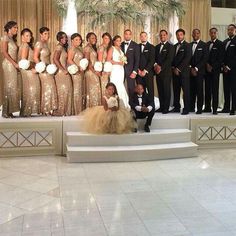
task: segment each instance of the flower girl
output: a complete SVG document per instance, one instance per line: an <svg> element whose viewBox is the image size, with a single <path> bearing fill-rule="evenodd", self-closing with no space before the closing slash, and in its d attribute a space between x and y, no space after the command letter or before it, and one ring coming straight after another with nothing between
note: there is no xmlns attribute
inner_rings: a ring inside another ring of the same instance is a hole
<svg viewBox="0 0 236 236"><path fill-rule="evenodd" d="M84 127L86 132L98 134L117 134L130 133L136 128L136 124L130 111L124 107L123 102L118 96L116 86L112 83L108 83L106 86L106 95L102 99L102 106L98 106L90 108L85 111L83 115L84 121Z"/></svg>

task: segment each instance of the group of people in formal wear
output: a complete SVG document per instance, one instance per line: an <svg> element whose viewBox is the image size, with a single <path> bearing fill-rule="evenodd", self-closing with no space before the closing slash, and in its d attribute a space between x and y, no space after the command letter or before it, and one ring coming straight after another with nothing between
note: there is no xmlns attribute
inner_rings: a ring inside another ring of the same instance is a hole
<svg viewBox="0 0 236 236"><path fill-rule="evenodd" d="M13 113L19 111L21 117L27 117L35 114L59 116L79 115L84 109L102 105L107 92L107 84L111 83L123 107L134 112L137 118L148 117L145 127L147 133L155 111L154 100L154 78L156 78L160 107L157 111L164 114L171 112L181 112L180 98L182 88L184 106L181 114L186 115L192 112L199 114L203 112L212 112L217 115L218 104L219 78L221 72L224 76L224 93L225 103L222 112L235 114L236 106L236 26L232 24L228 26L228 34L229 38L222 42L217 38L217 29L212 27L209 31L211 40L206 43L201 40L201 33L199 29L193 29L192 34L193 41L189 44L185 39L185 31L181 29L176 30L176 36L178 43L174 45L169 42L169 33L165 30L160 31L160 43L155 46L148 42L148 35L145 31L140 33L140 45L132 40L132 32L128 29L124 31L124 40L118 35L113 37L107 32L102 35L102 43L97 48L97 37L95 33L91 32L86 35L86 44L83 48L83 39L79 33L72 33L69 44L67 34L61 31L57 33L56 38L58 42L52 55L48 45L50 34L49 28L43 27L39 29L39 39L34 45L34 37L31 29L25 28L21 31L21 43L19 48L16 41L18 30L17 22L9 21L4 27L5 34L1 39L1 50L3 57L3 81L4 89L2 117L14 117ZM173 83L174 103L174 108L170 112L171 89L171 83Z"/></svg>

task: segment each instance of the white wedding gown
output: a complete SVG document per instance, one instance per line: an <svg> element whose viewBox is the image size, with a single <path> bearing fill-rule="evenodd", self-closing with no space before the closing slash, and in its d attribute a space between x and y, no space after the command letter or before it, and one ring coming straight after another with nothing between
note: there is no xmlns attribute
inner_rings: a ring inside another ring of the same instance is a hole
<svg viewBox="0 0 236 236"><path fill-rule="evenodd" d="M130 109L129 100L129 98L126 89L124 85L124 66L120 65L113 65L110 77L110 82L114 83L117 89L118 94L119 98L123 101L125 107L129 109ZM125 55L124 54L120 49L120 51L113 47L113 49L112 60L116 62L121 62L120 58Z"/></svg>

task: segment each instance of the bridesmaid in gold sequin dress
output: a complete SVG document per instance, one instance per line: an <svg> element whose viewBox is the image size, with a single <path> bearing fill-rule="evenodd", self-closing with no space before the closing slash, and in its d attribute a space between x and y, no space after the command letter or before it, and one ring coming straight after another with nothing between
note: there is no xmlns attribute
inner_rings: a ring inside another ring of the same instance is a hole
<svg viewBox="0 0 236 236"><path fill-rule="evenodd" d="M21 111L20 115L25 117L30 116L34 113L39 114L40 114L40 81L38 76L34 68L35 64L33 58L33 35L31 30L27 28L26 28L21 31L21 38L22 42L20 47L19 50L19 61L23 59L30 61L30 65L29 69L25 70L21 69L22 83L22 98Z"/></svg>
<svg viewBox="0 0 236 236"><path fill-rule="evenodd" d="M87 93L86 100L86 107L91 107L99 105L101 105L101 92L100 77L101 73L95 71L94 69L94 65L97 60L98 62L96 47L97 39L96 35L92 32L91 32L87 34L86 39L88 43L86 47L84 49L84 53L85 57L89 60L89 65L87 71L85 72L86 88Z"/></svg>
<svg viewBox="0 0 236 236"><path fill-rule="evenodd" d="M58 107L57 109L54 113L54 115L61 116L70 116L72 113L72 82L71 77L68 72L67 69L67 61L68 53L67 55L68 40L67 35L63 32L61 31L57 33L57 39L58 43L54 52L53 58L54 64L58 67L58 71L55 76L55 80L57 89L58 101Z"/></svg>
<svg viewBox="0 0 236 236"><path fill-rule="evenodd" d="M107 32L102 35L103 43L99 46L98 51L98 61L102 62L104 64L107 60L107 53L110 48L111 48L112 44L112 39L111 35ZM106 86L109 81L109 77L110 73L104 72L102 72L101 81L101 85L102 97L105 96L106 88Z"/></svg>
<svg viewBox="0 0 236 236"><path fill-rule="evenodd" d="M3 94L4 92L3 101L3 107L2 116L6 118L13 117L13 113L19 111L20 109L20 95L18 94L18 90L19 84L17 76L17 71L19 67L17 63L18 49L16 42L17 31L18 31L17 23L13 21L9 21L4 27L5 35L2 37L1 42L1 49L3 56L3 61L2 65L3 71L3 85L4 89Z"/></svg>
<svg viewBox="0 0 236 236"><path fill-rule="evenodd" d="M75 64L81 69L74 75L72 75L73 87L73 115L77 115L81 113L81 111L85 109L85 97L84 72L80 67L80 60L85 57L84 56L82 46L82 38L80 34L76 33L75 33L71 35L71 47L68 51L68 64L70 65Z"/></svg>
<svg viewBox="0 0 236 236"><path fill-rule="evenodd" d="M48 115L53 114L53 111L57 109L57 95L55 82L53 76L44 71L44 72L39 74L39 76L41 84L41 113L44 115ZM49 30L47 27L43 27L39 29L40 35L40 41L39 41L35 44L34 53L34 61L35 63L39 63L41 61L45 63L46 65L50 64L50 50L48 46L49 34Z"/></svg>

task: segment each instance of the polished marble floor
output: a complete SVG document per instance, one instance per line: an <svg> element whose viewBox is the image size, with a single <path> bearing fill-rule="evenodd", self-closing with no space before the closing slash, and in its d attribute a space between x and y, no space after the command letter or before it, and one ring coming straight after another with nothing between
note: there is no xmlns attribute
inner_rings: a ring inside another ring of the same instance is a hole
<svg viewBox="0 0 236 236"><path fill-rule="evenodd" d="M130 163L72 164L67 163L63 157L34 157L0 158L0 236L117 236L188 236L193 235L200 236L225 236L236 235L236 149L217 150L199 150L199 157L185 159Z"/></svg>

